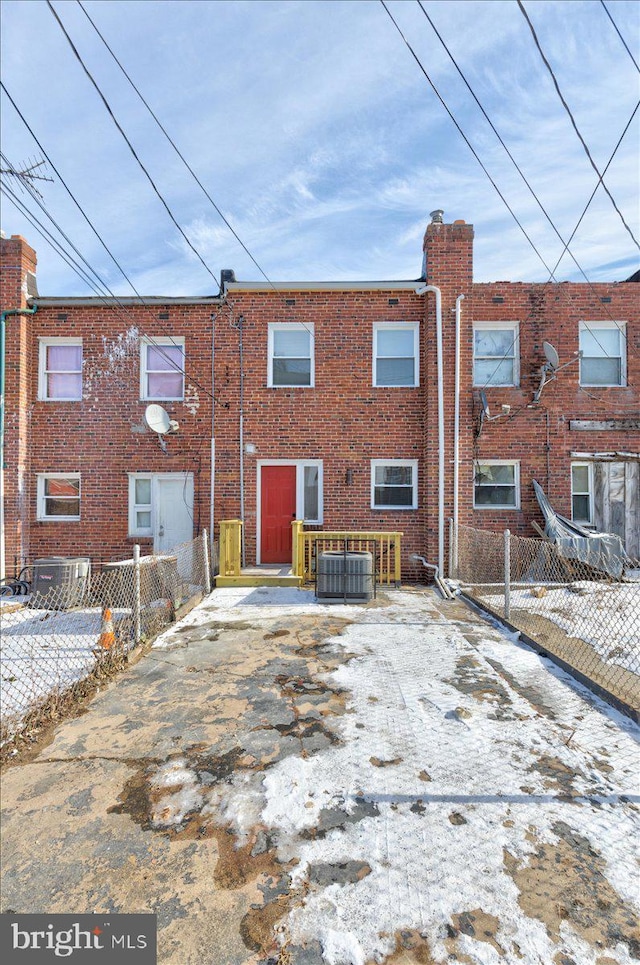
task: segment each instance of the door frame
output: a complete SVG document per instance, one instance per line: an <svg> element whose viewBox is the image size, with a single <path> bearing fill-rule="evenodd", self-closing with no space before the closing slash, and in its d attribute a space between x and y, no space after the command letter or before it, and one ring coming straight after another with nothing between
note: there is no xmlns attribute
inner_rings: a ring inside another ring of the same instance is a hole
<svg viewBox="0 0 640 965"><path fill-rule="evenodd" d="M195 496L194 475L193 471L155 472L128 472L129 483L128 504L128 537L153 537L153 553L157 553L158 528L159 480L173 481L178 480L182 481L187 495L191 497L191 510L192 520L195 509ZM134 499L136 478L141 479L149 479L151 484L151 502L149 506L151 517L151 525L147 528L136 528L136 506ZM193 539L193 525L191 537Z"/></svg>
<svg viewBox="0 0 640 965"><path fill-rule="evenodd" d="M261 566L261 537L262 521L261 517L262 489L262 466L294 466L296 470L296 509L295 513L296 519L304 519L304 468L309 466L318 467L318 518L313 520L309 519L304 521L313 525L321 525L323 521L323 459L263 459L256 461L257 472L256 491L256 564Z"/></svg>

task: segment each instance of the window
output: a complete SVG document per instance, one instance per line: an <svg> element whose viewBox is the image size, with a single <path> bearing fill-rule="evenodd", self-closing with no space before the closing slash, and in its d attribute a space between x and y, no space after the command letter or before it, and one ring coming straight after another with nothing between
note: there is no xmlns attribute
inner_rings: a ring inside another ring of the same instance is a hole
<svg viewBox="0 0 640 965"><path fill-rule="evenodd" d="M37 474L37 520L59 521L80 520L80 474L62 473Z"/></svg>
<svg viewBox="0 0 640 965"><path fill-rule="evenodd" d="M129 535L136 536L149 536L153 534L152 521L152 474L130 474L129 479Z"/></svg>
<svg viewBox="0 0 640 965"><path fill-rule="evenodd" d="M141 363L141 399L168 401L184 399L184 369L185 357L184 338L179 337L167 338L143 338L140 343Z"/></svg>
<svg viewBox="0 0 640 965"><path fill-rule="evenodd" d="M314 334L313 323L306 326L296 323L271 323L268 330L268 387L314 387Z"/></svg>
<svg viewBox="0 0 640 965"><path fill-rule="evenodd" d="M580 322L579 347L582 353L580 361L580 384L588 386L626 386L626 333L624 323L617 323L613 321L597 321L593 322Z"/></svg>
<svg viewBox="0 0 640 965"><path fill-rule="evenodd" d="M82 340L77 338L53 337L55 338L41 338L39 346L39 377L38 396L40 400L51 401L80 401L82 397Z"/></svg>
<svg viewBox="0 0 640 965"><path fill-rule="evenodd" d="M572 463L571 470L572 514L572 520L578 523L589 524L593 523L592 473L594 469L590 463Z"/></svg>
<svg viewBox="0 0 640 965"><path fill-rule="evenodd" d="M473 385L478 386L516 386L519 382L519 339L518 324L514 322L487 322L474 324L473 339Z"/></svg>
<svg viewBox="0 0 640 965"><path fill-rule="evenodd" d="M371 509L417 509L417 460L371 460Z"/></svg>
<svg viewBox="0 0 640 965"><path fill-rule="evenodd" d="M520 504L519 489L519 463L514 461L488 461L475 464L474 497L474 509L519 509Z"/></svg>
<svg viewBox="0 0 640 965"><path fill-rule="evenodd" d="M377 387L414 387L419 384L418 361L419 328L418 323L406 323L398 324L386 323L374 323L373 332L373 385Z"/></svg>

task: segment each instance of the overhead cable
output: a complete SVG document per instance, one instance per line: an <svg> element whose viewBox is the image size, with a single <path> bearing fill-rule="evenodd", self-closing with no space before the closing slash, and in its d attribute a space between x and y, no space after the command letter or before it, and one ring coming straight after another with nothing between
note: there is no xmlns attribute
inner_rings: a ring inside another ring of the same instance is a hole
<svg viewBox="0 0 640 965"><path fill-rule="evenodd" d="M637 62L631 51L614 20L604 1L605 0L600 0L601 4L605 11L607 16L612 24L622 43L635 66L637 71L640 72L640 67Z"/></svg>
<svg viewBox="0 0 640 965"><path fill-rule="evenodd" d="M174 215L172 211L131 142L115 115L102 91L83 60L50 0L46 0L47 4L58 24L81 67L102 101L111 119L125 141L132 155L138 164L171 220L191 250L195 255L221 291L219 284L213 272L192 243Z"/></svg>
<svg viewBox="0 0 640 965"><path fill-rule="evenodd" d="M552 67L545 55L541 47L537 34L524 6L522 0L517 0L518 5L528 25L536 46L545 65L550 75L559 98L571 122L573 128L580 141L588 159L593 169L598 176L607 195L610 199L625 228L636 246L640 251L640 245L626 221L614 198L603 179L588 147L578 127L572 112L560 89L558 82Z"/></svg>

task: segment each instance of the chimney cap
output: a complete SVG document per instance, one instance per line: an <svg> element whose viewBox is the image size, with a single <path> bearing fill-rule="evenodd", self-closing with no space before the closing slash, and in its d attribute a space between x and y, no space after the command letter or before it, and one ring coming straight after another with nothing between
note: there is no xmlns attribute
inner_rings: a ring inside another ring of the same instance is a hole
<svg viewBox="0 0 640 965"><path fill-rule="evenodd" d="M436 209L430 213L431 223L439 223L437 224L443 223L443 219L444 211L443 209Z"/></svg>
<svg viewBox="0 0 640 965"><path fill-rule="evenodd" d="M235 273L233 269L221 269L221 287L224 288L227 284L236 282L236 278Z"/></svg>

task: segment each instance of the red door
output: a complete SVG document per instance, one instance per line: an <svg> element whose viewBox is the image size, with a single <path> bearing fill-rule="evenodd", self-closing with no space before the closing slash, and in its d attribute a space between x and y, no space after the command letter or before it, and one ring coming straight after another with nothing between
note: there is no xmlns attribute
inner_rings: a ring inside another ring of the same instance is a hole
<svg viewBox="0 0 640 965"><path fill-rule="evenodd" d="M261 472L261 563L292 563L292 532L291 525L296 513L296 466L263 466Z"/></svg>

